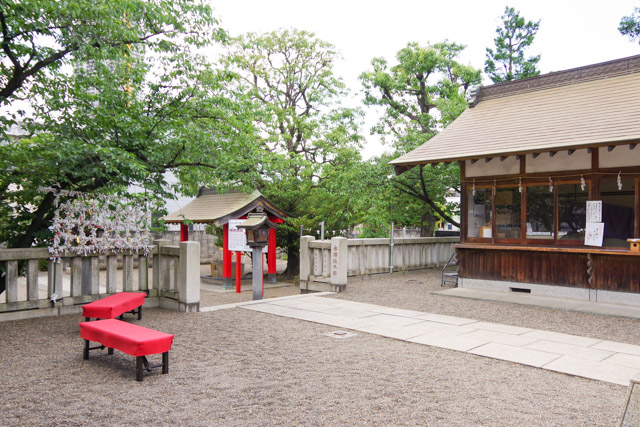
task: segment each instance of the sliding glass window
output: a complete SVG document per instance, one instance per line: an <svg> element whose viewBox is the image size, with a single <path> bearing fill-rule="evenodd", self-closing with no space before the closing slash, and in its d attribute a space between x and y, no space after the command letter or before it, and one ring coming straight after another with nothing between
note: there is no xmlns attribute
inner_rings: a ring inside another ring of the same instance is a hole
<svg viewBox="0 0 640 427"><path fill-rule="evenodd" d="M544 239L553 240L555 235L554 212L554 195L553 191L549 191L549 186L526 186L526 239Z"/></svg>
<svg viewBox="0 0 640 427"><path fill-rule="evenodd" d="M583 190L580 184L562 184L558 186L558 220L559 224L558 231L558 239L559 243L566 242L577 244L583 244L584 240L586 223L586 203L589 197L589 188L586 184Z"/></svg>
<svg viewBox="0 0 640 427"><path fill-rule="evenodd" d="M472 238L479 238L490 239L492 236L492 190L488 188L479 188L474 191L470 188L467 193L467 205L468 209L467 224L467 237Z"/></svg>
<svg viewBox="0 0 640 427"><path fill-rule="evenodd" d="M495 196L496 214L495 222L496 226L496 239L521 239L521 195L518 187L508 187L506 188L497 188Z"/></svg>

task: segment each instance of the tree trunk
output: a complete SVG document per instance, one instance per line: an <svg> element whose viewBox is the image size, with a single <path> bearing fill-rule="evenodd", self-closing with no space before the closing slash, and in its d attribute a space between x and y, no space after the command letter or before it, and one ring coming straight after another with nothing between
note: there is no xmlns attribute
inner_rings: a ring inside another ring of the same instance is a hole
<svg viewBox="0 0 640 427"><path fill-rule="evenodd" d="M427 209L423 215L421 216L420 237L433 237L435 229L435 226L437 218L431 211Z"/></svg>
<svg viewBox="0 0 640 427"><path fill-rule="evenodd" d="M287 277L293 278L299 274L300 268L299 245L295 245L297 246L288 248L287 255L288 255L287 262L287 267L283 274Z"/></svg>

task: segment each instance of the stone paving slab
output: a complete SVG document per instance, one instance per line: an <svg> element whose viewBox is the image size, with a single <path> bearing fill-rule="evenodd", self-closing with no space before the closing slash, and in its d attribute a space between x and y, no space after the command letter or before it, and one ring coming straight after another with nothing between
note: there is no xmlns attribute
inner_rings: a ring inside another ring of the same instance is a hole
<svg viewBox="0 0 640 427"><path fill-rule="evenodd" d="M324 297L325 293L272 299L236 304L241 308L373 334L418 344L433 346L521 364L577 376L628 386L631 379L640 376L640 346L527 328L408 310L398 309L351 301Z"/></svg>

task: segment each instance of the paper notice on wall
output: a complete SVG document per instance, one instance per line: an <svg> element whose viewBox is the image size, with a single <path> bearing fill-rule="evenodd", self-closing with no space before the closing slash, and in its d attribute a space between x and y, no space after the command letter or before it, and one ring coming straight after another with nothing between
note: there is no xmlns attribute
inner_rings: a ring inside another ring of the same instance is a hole
<svg viewBox="0 0 640 427"><path fill-rule="evenodd" d="M588 246L596 246L601 247L603 244L604 227L604 223L600 222L587 222L586 225L585 236L585 240L584 244Z"/></svg>
<svg viewBox="0 0 640 427"><path fill-rule="evenodd" d="M602 222L602 201L586 201L586 222L592 222L597 223Z"/></svg>

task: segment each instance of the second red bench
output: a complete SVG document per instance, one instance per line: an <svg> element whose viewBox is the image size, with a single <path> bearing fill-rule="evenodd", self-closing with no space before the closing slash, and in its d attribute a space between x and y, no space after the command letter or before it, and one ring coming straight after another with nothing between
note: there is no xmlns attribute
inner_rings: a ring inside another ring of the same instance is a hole
<svg viewBox="0 0 640 427"><path fill-rule="evenodd" d="M108 319L112 319L120 316L121 320L124 313L129 312L137 312L139 321L142 317L142 306L144 302L146 294L142 292L120 292L87 304L83 305L83 315L88 322L91 318Z"/></svg>

